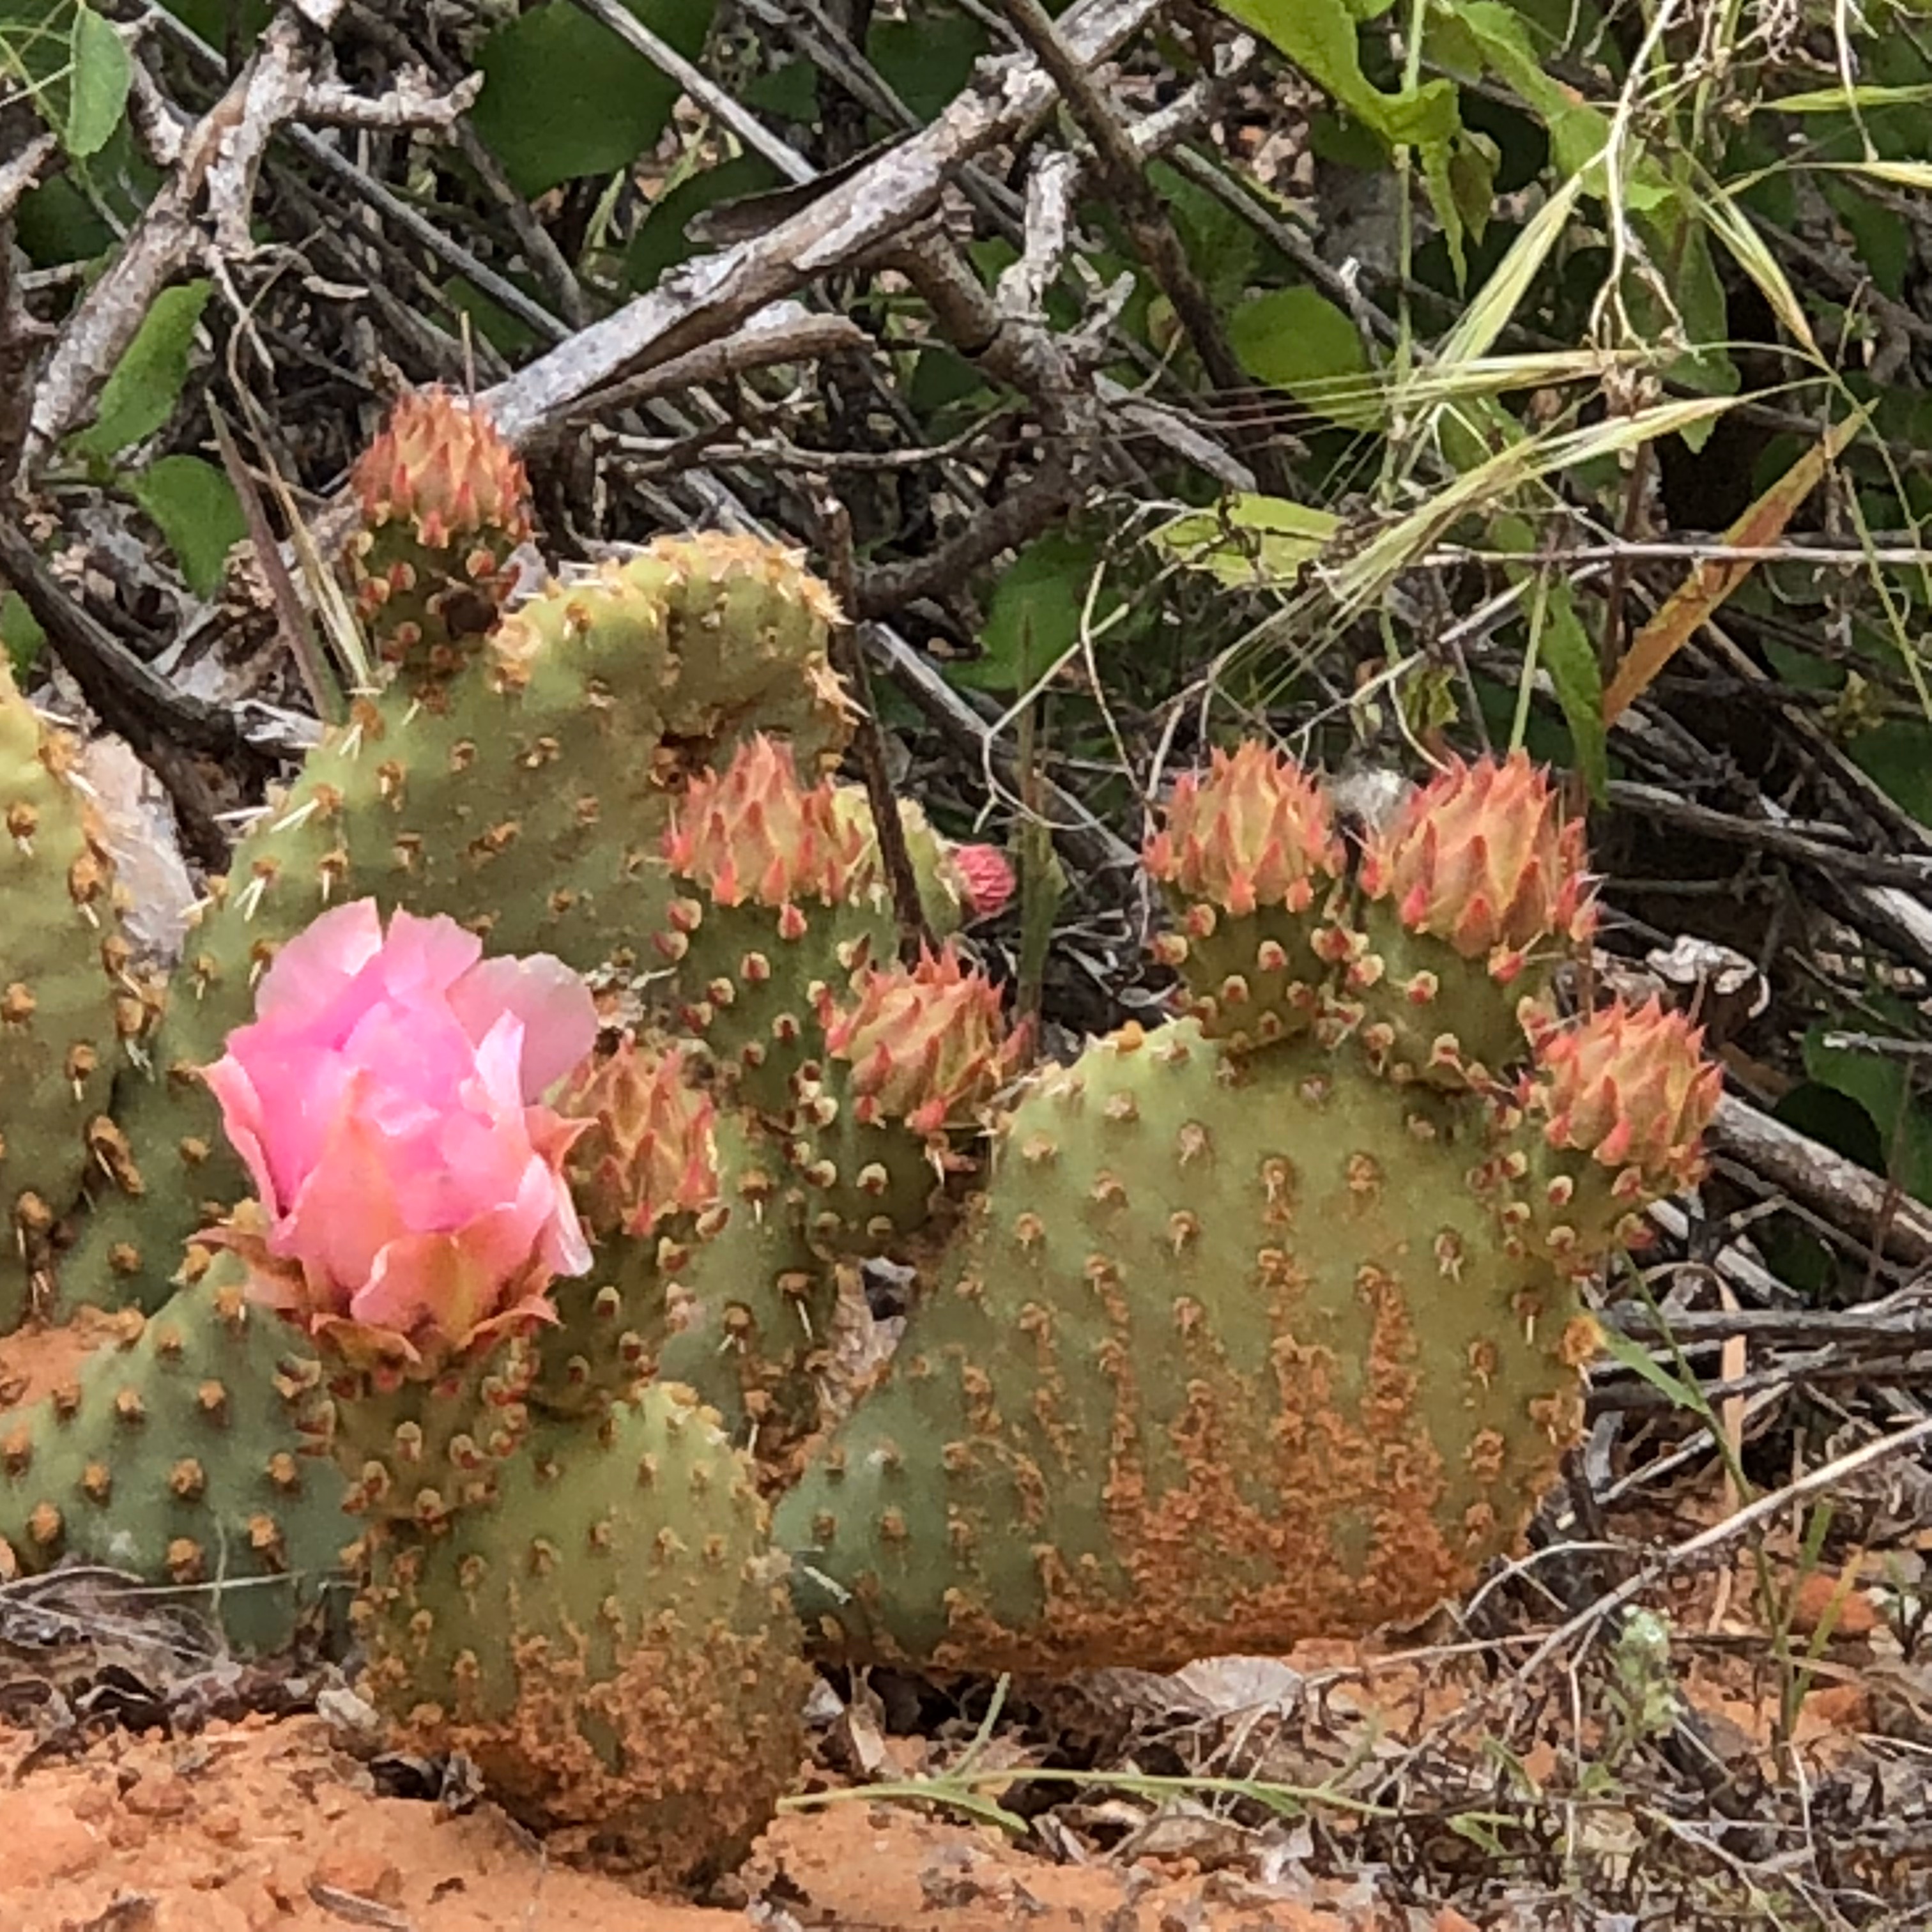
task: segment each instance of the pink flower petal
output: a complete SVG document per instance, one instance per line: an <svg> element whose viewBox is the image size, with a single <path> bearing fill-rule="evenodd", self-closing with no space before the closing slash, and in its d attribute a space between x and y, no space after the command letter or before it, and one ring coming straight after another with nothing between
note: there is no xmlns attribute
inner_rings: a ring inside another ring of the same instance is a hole
<svg viewBox="0 0 1932 1932"><path fill-rule="evenodd" d="M523 1022L522 1098L533 1102L584 1060L595 1045L598 1026L595 1003L582 976L554 956L542 955L524 958L494 957L482 959L448 989L448 1006L478 1042L500 1015L513 1013Z"/></svg>
<svg viewBox="0 0 1932 1932"><path fill-rule="evenodd" d="M400 908L392 915L382 956L386 986L391 997L406 1004L438 1000L483 956L482 940L445 914L422 920Z"/></svg>
<svg viewBox="0 0 1932 1932"><path fill-rule="evenodd" d="M288 1016L299 1020L326 1010L382 947L380 912L374 900L367 898L341 905L322 914L296 937L280 947L256 991L257 1017L264 1021Z"/></svg>

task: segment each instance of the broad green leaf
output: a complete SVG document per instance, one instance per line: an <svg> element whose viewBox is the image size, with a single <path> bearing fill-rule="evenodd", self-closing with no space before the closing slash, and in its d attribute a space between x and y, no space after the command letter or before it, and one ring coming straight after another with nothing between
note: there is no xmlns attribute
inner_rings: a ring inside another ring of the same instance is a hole
<svg viewBox="0 0 1932 1932"><path fill-rule="evenodd" d="M476 60L486 84L471 113L474 126L498 157L518 191L533 198L567 181L626 170L662 134L681 89L658 68L568 0L551 0L499 26L484 42ZM645 25L688 56L700 49L712 10L711 0L630 0L629 10Z"/></svg>
<svg viewBox="0 0 1932 1932"><path fill-rule="evenodd" d="M62 140L70 154L81 159L97 153L112 135L123 117L132 79L132 62L125 44L111 23L84 3L76 7L72 28L69 110Z"/></svg>
<svg viewBox="0 0 1932 1932"><path fill-rule="evenodd" d="M164 0L164 10L183 22L211 45L220 47L229 30L230 16L235 10L235 0ZM274 10L269 0L244 0L240 10L240 28L245 40L251 40L268 22Z"/></svg>
<svg viewBox="0 0 1932 1932"><path fill-rule="evenodd" d="M1310 287L1295 286L1262 295L1235 310L1228 324L1230 344L1246 370L1258 382L1286 390L1308 409L1336 422L1354 428L1374 428L1383 421L1386 408L1378 380L1370 370L1366 352L1354 324L1343 310Z"/></svg>
<svg viewBox="0 0 1932 1932"><path fill-rule="evenodd" d="M0 650L16 676L24 676L45 643L45 634L18 593L9 590L0 594Z"/></svg>
<svg viewBox="0 0 1932 1932"><path fill-rule="evenodd" d="M1562 179L1586 176L1588 192L1600 197L1606 190L1600 163L1609 140L1612 122L1608 115L1586 101L1574 88L1550 76L1518 10L1498 0L1462 0L1447 17L1454 23L1452 50L1474 41L1486 66L1540 118L1548 130L1556 171ZM1655 162L1638 150L1633 153L1630 176L1622 184L1623 203L1634 212L1646 212L1667 201L1670 191L1667 180ZM1431 44L1437 28L1431 25Z"/></svg>
<svg viewBox="0 0 1932 1932"><path fill-rule="evenodd" d="M247 522L232 484L220 469L196 456L179 454L161 458L127 481L126 488L160 530L181 567L184 578L196 596L210 596L220 587L229 550L247 535Z"/></svg>
<svg viewBox="0 0 1932 1932"><path fill-rule="evenodd" d="M970 82L974 65L991 48L986 26L964 12L922 2L908 8L907 19L874 20L866 38L866 50L880 75L916 116L923 122L935 117Z"/></svg>
<svg viewBox="0 0 1932 1932"><path fill-rule="evenodd" d="M1908 1067L1900 1061L1846 1048L1832 1048L1824 1043L1826 1029L1816 1027L1806 1033L1803 1049L1805 1070L1810 1079L1858 1102L1870 1118L1885 1149L1888 1175L1915 1198L1932 1205L1932 1120L1922 1100L1922 1082L1916 1090L1907 1086Z"/></svg>
<svg viewBox="0 0 1932 1932"><path fill-rule="evenodd" d="M722 202L763 193L781 184L782 179L774 166L760 156L746 152L724 160L715 166L695 170L660 194L632 236L625 254L623 272L627 286L640 293L652 287L667 270L682 262L701 250L684 232L687 226L700 213Z"/></svg>
<svg viewBox="0 0 1932 1932"><path fill-rule="evenodd" d="M949 666L947 676L955 683L1009 694L1027 689L1076 644L1096 554L1093 544L1057 532L1036 539L1019 553L1012 566L1001 575L991 597L979 660Z"/></svg>
<svg viewBox="0 0 1932 1932"><path fill-rule="evenodd" d="M1570 732L1578 770L1583 775L1592 797L1600 802L1606 796L1608 778L1606 728L1604 722L1601 674L1596 652L1576 611L1570 582L1559 579L1550 584L1546 593L1543 626L1538 645L1539 662L1548 674Z"/></svg>
<svg viewBox="0 0 1932 1932"><path fill-rule="evenodd" d="M1448 166L1450 190L1463 226L1473 241L1480 247L1485 237L1495 201L1495 187L1499 163L1499 150L1495 141L1486 135L1465 132L1456 140Z"/></svg>
<svg viewBox="0 0 1932 1932"><path fill-rule="evenodd" d="M212 292L212 284L200 280L166 290L155 299L136 336L104 386L94 422L73 440L74 448L86 454L108 458L152 434L169 420L179 399L188 374L194 332Z"/></svg>
<svg viewBox="0 0 1932 1932"><path fill-rule="evenodd" d="M1341 106L1392 146L1446 147L1458 124L1456 90L1448 80L1434 80L1399 94L1385 94L1368 80L1361 64L1356 18L1344 0L1219 0L1221 10L1267 39Z"/></svg>
<svg viewBox="0 0 1932 1932"><path fill-rule="evenodd" d="M1335 514L1286 499L1256 494L1234 495L1216 508L1178 517L1156 533L1156 542L1183 567L1202 571L1228 584L1292 584L1302 566L1316 559L1341 525Z"/></svg>

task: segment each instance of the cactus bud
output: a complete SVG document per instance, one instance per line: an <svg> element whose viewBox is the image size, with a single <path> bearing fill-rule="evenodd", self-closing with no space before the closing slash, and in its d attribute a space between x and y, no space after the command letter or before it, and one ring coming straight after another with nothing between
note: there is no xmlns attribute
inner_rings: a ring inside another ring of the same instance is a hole
<svg viewBox="0 0 1932 1932"><path fill-rule="evenodd" d="M1583 944L1594 928L1595 908L1589 893L1582 824L1564 819L1546 775L1519 750L1502 761L1486 757L1470 765L1458 760L1410 797L1388 828L1372 836L1364 856L1360 884L1368 900L1390 900L1405 928L1443 940L1464 958L1486 958L1492 976L1505 982L1516 976L1532 949L1548 939Z"/></svg>
<svg viewBox="0 0 1932 1932"><path fill-rule="evenodd" d="M856 1114L862 1121L902 1119L915 1134L935 1135L950 1125L962 1124L995 1092L1013 1066L1019 1040L1007 1034L998 990L983 975L967 970L950 948L937 955L926 953L916 967L871 970L861 980L855 1003L841 1012L827 998L822 1016L826 1053L850 1064Z"/></svg>
<svg viewBox="0 0 1932 1932"><path fill-rule="evenodd" d="M686 1052L640 1050L628 1036L614 1054L580 1076L560 1098L559 1111L566 1118L592 1123L572 1150L568 1166L575 1199L586 1222L600 1235L617 1231L642 1236L674 1214L698 1213L716 1201L719 1192L715 1104L710 1096L690 1083Z"/></svg>
<svg viewBox="0 0 1932 1932"><path fill-rule="evenodd" d="M511 554L532 535L527 477L522 463L481 410L437 387L403 396L382 432L354 466L350 484L363 512L364 527L350 548L358 610L386 659L442 672L454 669L458 646L490 630L512 586Z"/></svg>

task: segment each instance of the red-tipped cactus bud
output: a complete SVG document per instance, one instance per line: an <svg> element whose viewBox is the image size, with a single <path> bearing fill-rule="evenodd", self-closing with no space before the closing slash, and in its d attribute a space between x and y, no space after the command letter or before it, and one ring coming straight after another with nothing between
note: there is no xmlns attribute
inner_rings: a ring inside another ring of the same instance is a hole
<svg viewBox="0 0 1932 1932"><path fill-rule="evenodd" d="M837 809L832 786L802 787L789 746L758 734L740 746L725 771L694 778L674 814L662 849L673 873L696 883L718 904L732 907L749 902L779 907L812 898L832 903L844 899L868 862L868 833Z"/></svg>
<svg viewBox="0 0 1932 1932"><path fill-rule="evenodd" d="M1361 886L1369 900L1389 899L1405 927L1442 939L1466 958L1486 957L1498 978L1512 978L1530 951L1546 939L1581 944L1594 929L1595 908L1590 895L1582 824L1564 820L1546 774L1519 750L1501 762L1487 756L1470 765L1457 761L1409 798L1389 826L1370 838L1361 870Z"/></svg>
<svg viewBox="0 0 1932 1932"><path fill-rule="evenodd" d="M1232 753L1215 750L1206 776L1184 775L1177 781L1160 828L1147 842L1144 860L1148 873L1184 899L1206 902L1237 917L1274 907L1300 914L1311 907L1318 883L1339 876L1346 862L1328 794L1292 760L1257 742L1250 741Z"/></svg>
<svg viewBox="0 0 1932 1932"><path fill-rule="evenodd" d="M916 967L869 970L862 978L854 1003L842 1011L827 998L821 1016L828 1057L850 1064L855 1114L862 1122L901 1120L915 1133L936 1136L950 1124L963 1124L991 1098L1014 1067L1019 1041L1007 1033L998 988L985 976L967 969L950 949L922 957Z"/></svg>
<svg viewBox="0 0 1932 1932"><path fill-rule="evenodd" d="M529 533L529 482L524 464L482 410L439 387L406 394L398 400L383 430L355 465L350 481L368 526L409 520L424 545L440 549L469 534L518 531L517 542Z"/></svg>
<svg viewBox="0 0 1932 1932"><path fill-rule="evenodd" d="M512 553L532 535L528 477L521 461L482 410L438 387L406 394L399 400L384 430L354 466L350 484L363 513L364 526L349 550L359 612L392 661L416 656L428 666L443 668L437 654L490 628L512 584Z"/></svg>
<svg viewBox="0 0 1932 1932"><path fill-rule="evenodd" d="M579 1076L559 1102L565 1118L590 1124L572 1150L568 1164L573 1193L586 1221L599 1233L646 1234L670 1216L700 1214L717 1202L719 1188L715 1104L709 1094L691 1084L684 1052L641 1050L628 1037L614 1054Z"/></svg>
<svg viewBox="0 0 1932 1932"><path fill-rule="evenodd" d="M1670 1192L1694 1184L1702 1170L1700 1144L1722 1093L1721 1069L1702 1054L1702 1030L1654 998L1634 1011L1620 999L1570 1028L1550 1030L1538 1040L1537 1074L1523 1082L1522 1096L1531 1110L1544 1117L1544 1134L1552 1147L1582 1152L1605 1168L1638 1174L1647 1193Z"/></svg>

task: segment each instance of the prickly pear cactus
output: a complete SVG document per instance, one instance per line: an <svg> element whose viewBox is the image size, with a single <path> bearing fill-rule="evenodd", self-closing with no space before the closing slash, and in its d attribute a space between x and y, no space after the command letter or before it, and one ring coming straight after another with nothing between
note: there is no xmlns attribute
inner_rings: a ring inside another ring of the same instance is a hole
<svg viewBox="0 0 1932 1932"><path fill-rule="evenodd" d="M206 1253L191 1258L192 1280L152 1318L126 1308L113 1318L114 1339L33 1408L0 1416L0 1568L10 1574L43 1571L64 1558L97 1563L170 1588L181 1600L205 1606L238 1650L261 1652L284 1648L302 1625L344 1606L343 1554L360 1532L341 1507L342 1483L307 1426L319 1371L280 1322L248 1301L236 1279L208 1278Z"/></svg>
<svg viewBox="0 0 1932 1932"><path fill-rule="evenodd" d="M330 906L362 897L450 916L484 932L498 952L548 952L582 970L626 962L664 923L674 893L657 853L680 788L754 724L788 733L794 756L810 765L836 752L847 728L824 652L830 598L790 553L759 542L716 536L661 541L629 562L540 596L496 628L478 658L432 696L393 684L310 756L298 781L240 846L217 902L190 938L146 1074L124 1080L116 1112L134 1154L102 1183L61 1282L68 1304L128 1300L152 1309L165 1299L182 1239L240 1196L242 1182L194 1070L218 1058L227 1031L248 1018L254 984L280 945Z"/></svg>
<svg viewBox="0 0 1932 1932"><path fill-rule="evenodd" d="M107 857L92 826L87 802L70 775L75 748L62 734L40 724L0 656L0 1334L52 1299L57 1238L88 1171L126 1176L126 1144L107 1111L124 1036L138 1032L144 1021L141 989L129 972L130 949L119 933Z"/></svg>
<svg viewBox="0 0 1932 1932"><path fill-rule="evenodd" d="M797 1558L800 1606L835 1653L1037 1672L1124 1664L1148 1669L1418 1618L1516 1543L1582 1417L1580 1370L1596 1345L1578 1286L1651 1199L1690 1180L1718 1086L1685 1023L1652 1010L1562 1021L1548 998L1550 968L1588 925L1580 845L1525 768L1466 770L1424 796L1454 804L1438 822L1411 814L1351 883L1316 782L1256 747L1183 790L1149 857L1178 901L1180 942L1166 944L1198 1017L1095 1043L1071 1068L1046 1071L1001 1124L971 1224L902 1338L886 1382L832 1436L778 1510L778 1540Z"/></svg>
<svg viewBox="0 0 1932 1932"><path fill-rule="evenodd" d="M526 521L521 472L482 418L444 396L411 404L356 472L367 523L351 560L363 613L394 666L243 843L194 940L158 1031L112 932L105 876L58 748L0 685L0 1172L14 1240L0 1259L0 1322L44 1292L122 1304L109 1345L34 1410L0 1419L0 1570L86 1557L210 1599L238 1645L284 1642L353 1546L368 1688L404 1742L467 1755L523 1822L661 1883L698 1881L739 1857L797 1771L808 1652L990 1671L1175 1664L1418 1618L1514 1545L1580 1418L1587 1282L1656 1196L1694 1180L1718 1082L1690 1028L1656 1006L1567 1014L1562 971L1594 922L1580 832L1523 758L1451 766L1356 852L1319 778L1254 745L1180 782L1144 855L1174 916L1157 949L1182 980L1178 1016L1028 1074L992 982L951 946L904 963L868 806L828 778L848 722L825 651L831 599L788 552L718 536L662 542L496 615ZM1004 903L1012 875L989 848L952 847L911 809L902 816L928 923L941 935ZM860 1270L880 1258L913 1267L923 1286L887 1369L873 1368ZM614 1048L584 976L606 968L653 1006Z"/></svg>

